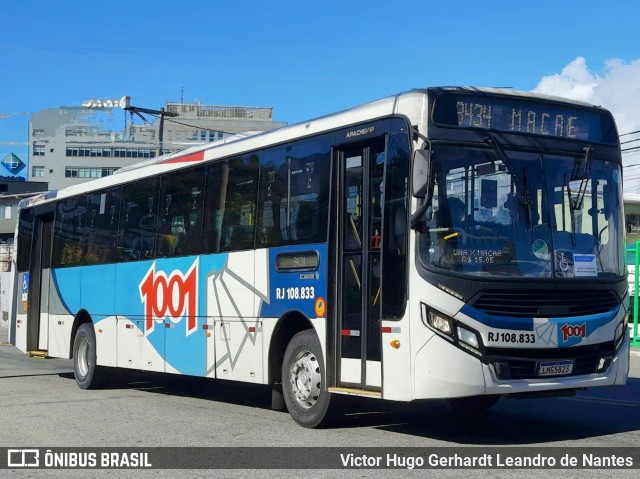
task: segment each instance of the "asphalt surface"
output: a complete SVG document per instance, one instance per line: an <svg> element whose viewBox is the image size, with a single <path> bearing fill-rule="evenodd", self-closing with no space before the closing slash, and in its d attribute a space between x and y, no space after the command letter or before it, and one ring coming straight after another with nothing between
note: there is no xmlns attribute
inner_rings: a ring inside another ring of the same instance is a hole
<svg viewBox="0 0 640 479"><path fill-rule="evenodd" d="M594 388L574 397L533 400L502 400L484 417L464 419L451 412L443 401L423 403L363 402L333 430L307 430L296 425L286 413L269 410L270 391L268 387L171 375L144 375L112 389L84 391L76 387L70 359L30 359L7 344L7 323L0 322L0 447L58 446L73 447L126 447L179 446L188 449L193 446L232 447L236 448L273 446L310 448L325 447L419 447L468 446L587 448L639 446L640 440L640 350L633 349L629 383L625 387ZM527 470L438 470L434 471L364 470L184 470L159 469L150 471L99 470L0 470L0 478L137 477L158 479L199 477L232 478L252 477L295 478L305 475L355 478L368 477L451 477L532 478L561 477L565 478L638 477L637 470ZM305 463L296 457L295 464Z"/></svg>

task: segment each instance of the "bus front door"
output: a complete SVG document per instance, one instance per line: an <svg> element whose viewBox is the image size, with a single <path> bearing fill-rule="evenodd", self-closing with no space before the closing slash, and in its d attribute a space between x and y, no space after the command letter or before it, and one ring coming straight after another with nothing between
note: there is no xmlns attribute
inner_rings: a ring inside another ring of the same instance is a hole
<svg viewBox="0 0 640 479"><path fill-rule="evenodd" d="M339 149L341 176L340 214L339 283L337 291L338 316L337 339L337 381L339 386L379 391L381 387L381 328L380 324L381 270L380 248L382 239L382 214L385 138L381 137L365 142Z"/></svg>
<svg viewBox="0 0 640 479"><path fill-rule="evenodd" d="M27 351L46 351L48 347L48 305L50 278L50 262L53 227L53 215L48 214L43 216L39 216L35 219L32 256L29 270L28 285L27 334Z"/></svg>

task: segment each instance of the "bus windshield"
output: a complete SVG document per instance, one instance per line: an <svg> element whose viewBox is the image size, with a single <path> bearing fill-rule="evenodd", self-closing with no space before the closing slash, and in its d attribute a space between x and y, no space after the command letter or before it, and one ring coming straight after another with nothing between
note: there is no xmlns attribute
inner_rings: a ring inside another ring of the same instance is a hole
<svg viewBox="0 0 640 479"><path fill-rule="evenodd" d="M492 148L440 144L433 146L432 157L435 180L425 225L419 236L419 258L426 267L468 275L559 278L619 277L624 274L622 208L621 201L621 165L602 159L590 146L581 154L563 155L537 152L505 150L496 145Z"/></svg>

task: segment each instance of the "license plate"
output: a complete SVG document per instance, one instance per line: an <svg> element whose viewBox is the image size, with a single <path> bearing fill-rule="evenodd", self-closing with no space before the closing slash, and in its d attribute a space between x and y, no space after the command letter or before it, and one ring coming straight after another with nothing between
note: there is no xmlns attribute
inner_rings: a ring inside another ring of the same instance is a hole
<svg viewBox="0 0 640 479"><path fill-rule="evenodd" d="M573 361L551 361L549 362L541 362L539 365L538 376L550 376L567 375L572 373L573 369Z"/></svg>

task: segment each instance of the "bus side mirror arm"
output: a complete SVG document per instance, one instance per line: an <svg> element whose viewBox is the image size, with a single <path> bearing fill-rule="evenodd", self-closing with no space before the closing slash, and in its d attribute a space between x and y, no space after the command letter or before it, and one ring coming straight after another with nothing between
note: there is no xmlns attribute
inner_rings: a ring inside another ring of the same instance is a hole
<svg viewBox="0 0 640 479"><path fill-rule="evenodd" d="M424 201L418 208L414 214L410 218L410 227L411 229L420 233L428 233L428 228L426 222L427 220L425 214L429 207L430 202Z"/></svg>

